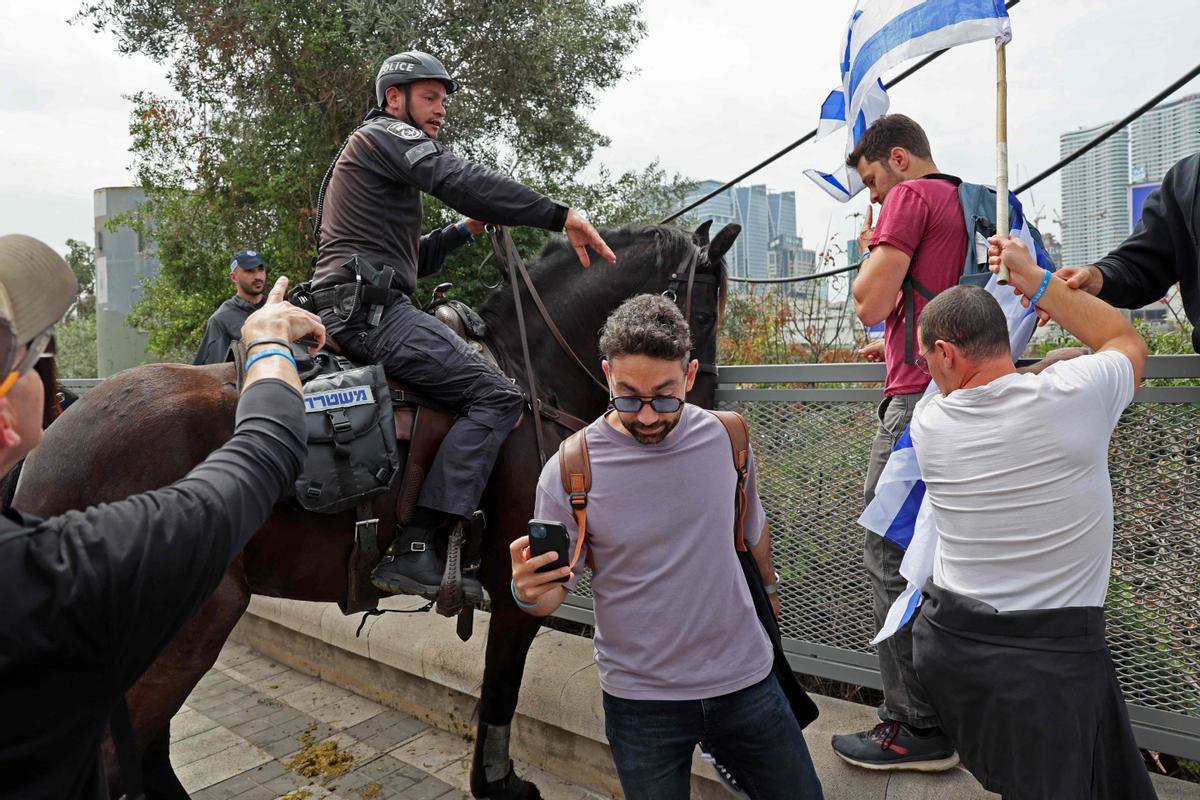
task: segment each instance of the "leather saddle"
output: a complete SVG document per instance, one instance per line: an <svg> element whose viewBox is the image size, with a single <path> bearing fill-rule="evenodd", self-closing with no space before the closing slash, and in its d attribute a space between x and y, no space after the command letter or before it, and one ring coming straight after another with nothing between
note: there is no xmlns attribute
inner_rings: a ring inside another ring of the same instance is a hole
<svg viewBox="0 0 1200 800"><path fill-rule="evenodd" d="M396 535L397 527L407 525L413 515L424 479L428 475L438 450L454 422L455 414L430 398L389 377L399 460L402 467L395 479L395 488L358 507L354 543L348 565L348 595L339 605L345 614L376 610L380 595L370 580L370 573ZM431 313L458 335L494 369L501 371L496 358L482 340L487 332L485 323L469 306L458 301L441 299L435 294L437 304ZM465 572L477 568L480 562L483 528L482 512L476 512L463 545L462 561ZM471 606L465 606L459 615L459 634L469 636ZM329 338L325 346L331 353L346 357L341 347ZM460 609L442 609L438 611L458 613ZM522 423L523 415L514 425L514 429Z"/></svg>

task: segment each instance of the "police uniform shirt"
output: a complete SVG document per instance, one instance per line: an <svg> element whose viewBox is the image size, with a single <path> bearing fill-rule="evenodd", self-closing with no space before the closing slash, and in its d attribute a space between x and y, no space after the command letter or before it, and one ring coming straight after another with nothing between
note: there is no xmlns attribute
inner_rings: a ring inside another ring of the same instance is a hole
<svg viewBox="0 0 1200 800"><path fill-rule="evenodd" d="M205 332L193 364L198 365L221 363L225 362L231 341L240 340L242 326L249 315L264 305L265 296L257 303L252 303L237 294L222 303L209 319L206 325Z"/></svg>
<svg viewBox="0 0 1200 800"><path fill-rule="evenodd" d="M428 193L467 216L502 225L529 226L558 231L563 229L568 209L507 176L457 157L438 141L399 119L376 109L350 138L336 163L324 197L320 233L321 244L313 287L322 288L355 279L345 262L357 254L378 268L394 267L399 289L411 294L419 277L438 271L447 252L466 240L454 225L421 237L422 193Z"/></svg>

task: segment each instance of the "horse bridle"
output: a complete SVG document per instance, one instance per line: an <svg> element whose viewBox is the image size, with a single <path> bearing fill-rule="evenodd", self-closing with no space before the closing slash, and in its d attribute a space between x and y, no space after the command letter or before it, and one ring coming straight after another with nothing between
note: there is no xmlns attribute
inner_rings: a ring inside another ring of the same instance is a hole
<svg viewBox="0 0 1200 800"><path fill-rule="evenodd" d="M486 230L497 262L506 265L513 293L531 408L541 465L547 461L542 423L543 416L574 432L585 427L588 423L562 410L542 402L538 393L536 376L530 353L521 296L517 282L518 274L547 328L560 347L583 373L607 395L610 388L595 376L579 357L559 330L538 292L507 228L500 226L488 226ZM692 248L685 269L675 269L665 294L678 304L678 289L686 283L685 303L682 310L690 325L693 291L696 283L716 284L719 280L716 276L696 275L700 249ZM700 372L716 374L716 364L700 364Z"/></svg>

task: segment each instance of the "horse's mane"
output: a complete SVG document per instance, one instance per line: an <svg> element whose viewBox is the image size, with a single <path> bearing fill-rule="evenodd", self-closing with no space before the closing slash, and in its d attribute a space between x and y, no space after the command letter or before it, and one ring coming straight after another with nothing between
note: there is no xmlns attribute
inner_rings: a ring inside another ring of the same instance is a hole
<svg viewBox="0 0 1200 800"><path fill-rule="evenodd" d="M647 284L665 274L666 270L683 262L690 248L694 246L691 232L678 226L660 225L627 225L618 228L601 231L601 235L613 251L624 250L624 261L651 258L658 268L646 276ZM531 274L535 277L545 270L554 270L577 263L576 253L564 236L556 235L548 240L529 267ZM506 282L489 294L478 310L486 319L511 304L512 287ZM728 290L728 274L722 261L719 297L719 312L723 320Z"/></svg>

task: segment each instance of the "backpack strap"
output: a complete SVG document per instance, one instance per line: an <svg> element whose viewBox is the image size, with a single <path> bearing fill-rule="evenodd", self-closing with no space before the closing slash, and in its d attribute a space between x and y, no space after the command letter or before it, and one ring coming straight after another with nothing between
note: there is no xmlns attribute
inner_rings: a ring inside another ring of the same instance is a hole
<svg viewBox="0 0 1200 800"><path fill-rule="evenodd" d="M744 526L747 503L745 484L748 477L749 433L748 426L745 420L740 414L730 411L709 411L723 424L730 439L733 461L737 474L735 526L735 547L740 552L746 551L744 536Z"/></svg>
<svg viewBox="0 0 1200 800"><path fill-rule="evenodd" d="M915 359L914 355L917 332L915 304L915 293L921 294L927 301L933 299L935 294L909 274L902 283L902 293L905 306L905 322L906 330L904 363L909 364L915 364Z"/></svg>
<svg viewBox="0 0 1200 800"><path fill-rule="evenodd" d="M569 567L573 570L580 556L586 536L586 520L587 494L591 487L592 477L586 439L587 428L583 428L561 442L559 447L560 477L564 490L568 494L577 525L578 537L576 548Z"/></svg>

